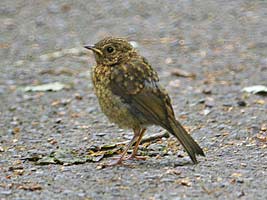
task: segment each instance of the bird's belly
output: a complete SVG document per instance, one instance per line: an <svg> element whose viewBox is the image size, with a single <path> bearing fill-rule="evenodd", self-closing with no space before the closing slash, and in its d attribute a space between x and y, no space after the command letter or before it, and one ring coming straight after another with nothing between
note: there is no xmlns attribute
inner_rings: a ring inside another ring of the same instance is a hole
<svg viewBox="0 0 267 200"><path fill-rule="evenodd" d="M138 128L142 127L142 125L138 119L129 111L129 105L125 104L120 97L117 96L113 94L106 83L96 82L95 83L95 92L99 102L101 109L111 122L115 123L121 128Z"/></svg>

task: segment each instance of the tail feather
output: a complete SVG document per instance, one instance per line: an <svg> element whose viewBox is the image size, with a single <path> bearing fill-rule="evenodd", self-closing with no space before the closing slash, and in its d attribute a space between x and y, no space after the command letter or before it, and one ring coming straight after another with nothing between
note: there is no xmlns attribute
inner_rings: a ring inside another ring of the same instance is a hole
<svg viewBox="0 0 267 200"><path fill-rule="evenodd" d="M206 156L205 155L203 151L196 141L191 137L179 122L174 119L175 120L171 120L170 125L171 125L167 130L177 138L184 148L190 157L194 164L198 164L197 163L196 155Z"/></svg>

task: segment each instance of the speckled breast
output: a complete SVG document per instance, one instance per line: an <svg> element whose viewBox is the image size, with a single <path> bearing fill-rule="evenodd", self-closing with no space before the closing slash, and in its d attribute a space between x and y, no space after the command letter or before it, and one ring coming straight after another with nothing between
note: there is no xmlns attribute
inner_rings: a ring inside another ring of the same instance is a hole
<svg viewBox="0 0 267 200"><path fill-rule="evenodd" d="M109 85L110 83L111 71L110 67L104 66L97 66L92 69L92 79L94 86L95 93L98 98L99 104L101 108L101 109L111 122L115 123L121 128L137 128L141 127L137 119L130 113L128 109L128 105L122 102L121 98L117 96L112 93Z"/></svg>

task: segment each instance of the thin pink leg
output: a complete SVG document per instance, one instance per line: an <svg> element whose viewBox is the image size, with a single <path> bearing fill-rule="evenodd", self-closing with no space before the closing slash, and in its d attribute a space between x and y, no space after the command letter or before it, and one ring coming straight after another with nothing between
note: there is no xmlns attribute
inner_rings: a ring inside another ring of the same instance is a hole
<svg viewBox="0 0 267 200"><path fill-rule="evenodd" d="M129 142L127 146L121 155L118 159L112 162L105 164L103 165L108 166L112 166L120 164L122 164L122 162L124 159L125 154L126 154L129 149L135 142L138 137L138 141L140 137L140 129L134 129L134 135L130 142ZM139 142L140 144L140 141Z"/></svg>
<svg viewBox="0 0 267 200"><path fill-rule="evenodd" d="M138 139L135 145L134 149L132 153L127 159L131 159L144 160L147 158L143 156L138 156L136 155L138 150L138 147L144 134L146 130L146 128L142 129L141 129Z"/></svg>

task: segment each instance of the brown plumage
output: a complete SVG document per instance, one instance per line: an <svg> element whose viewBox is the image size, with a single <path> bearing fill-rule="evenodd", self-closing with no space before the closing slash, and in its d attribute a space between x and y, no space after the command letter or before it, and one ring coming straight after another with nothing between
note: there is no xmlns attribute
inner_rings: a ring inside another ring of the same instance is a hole
<svg viewBox="0 0 267 200"><path fill-rule="evenodd" d="M97 95L101 109L109 119L110 121L115 123L120 127L133 129L135 135L119 159L113 164L120 164L129 148L135 143L135 146L132 155L128 158L138 158L136 155L139 144L144 133L149 125L159 125L167 130L178 139L189 155L192 161L196 164L197 162L196 155L200 155L205 156L203 151L199 146L176 119L173 110L170 99L167 93L159 84L159 79L157 74L149 64L145 58L139 55L133 47L126 40L119 38L108 37L91 46L85 46L85 48L92 50L94 53L97 65L92 70L92 78L96 95Z"/></svg>

